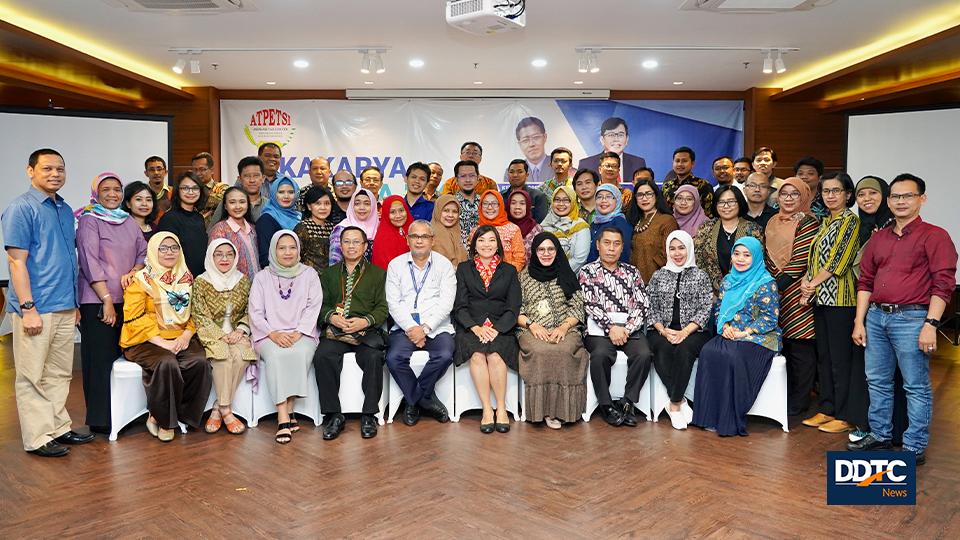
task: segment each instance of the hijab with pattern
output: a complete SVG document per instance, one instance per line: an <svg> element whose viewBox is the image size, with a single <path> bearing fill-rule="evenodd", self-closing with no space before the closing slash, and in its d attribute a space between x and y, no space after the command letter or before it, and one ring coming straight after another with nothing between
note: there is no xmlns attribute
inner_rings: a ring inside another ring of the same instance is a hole
<svg viewBox="0 0 960 540"><path fill-rule="evenodd" d="M587 222L579 217L579 206L577 197L573 188L567 185L563 185L555 189L551 198L551 209L542 223L542 227L552 233L559 238L568 238L577 232L581 230L590 228ZM553 203L557 196L561 192L565 194L570 201L570 212L565 216L558 216L553 209Z"/></svg>
<svg viewBox="0 0 960 540"><path fill-rule="evenodd" d="M171 232L162 231L154 234L148 242L145 268L137 273L137 279L145 292L151 296L157 313L159 327L167 327L186 324L192 315L190 307L193 278L187 266L179 238ZM172 268L167 268L161 265L159 259L159 248L165 239L173 239L179 249L177 259Z"/></svg>
<svg viewBox="0 0 960 540"><path fill-rule="evenodd" d="M122 183L116 173L110 172L103 172L94 179L91 185L91 194L90 203L82 207L75 211L75 217L79 218L85 215L90 215L105 222L115 225L123 223L130 215L119 207L113 209L107 209L98 201L99 190L100 184L109 179L116 180L122 187Z"/></svg>
<svg viewBox="0 0 960 540"><path fill-rule="evenodd" d="M598 206L593 222L596 224L600 224L607 223L613 220L618 216L622 217L622 193L617 187L610 184L602 184L597 189L597 195L602 191L606 191L612 194L616 202L616 206L614 210L607 214L602 214L599 210L599 206Z"/></svg>

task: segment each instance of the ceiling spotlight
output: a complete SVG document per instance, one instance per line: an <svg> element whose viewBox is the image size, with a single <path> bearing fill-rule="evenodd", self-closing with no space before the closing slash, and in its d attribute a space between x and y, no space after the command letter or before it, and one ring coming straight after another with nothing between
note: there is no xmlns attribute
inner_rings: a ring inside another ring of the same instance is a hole
<svg viewBox="0 0 960 540"><path fill-rule="evenodd" d="M581 80L577 80L572 82L574 83L572 84L577 85L581 85L585 82Z"/></svg>
<svg viewBox="0 0 960 540"><path fill-rule="evenodd" d="M300 69L304 69L308 67L310 65L308 61L303 59L298 59L293 62L293 66Z"/></svg>
<svg viewBox="0 0 960 540"><path fill-rule="evenodd" d="M673 83L672 84L677 86L685 84L684 83L684 81L673 81Z"/></svg>
<svg viewBox="0 0 960 540"><path fill-rule="evenodd" d="M381 53L378 51L373 54L370 68L376 73L381 74L385 72L385 68L383 60Z"/></svg>
<svg viewBox="0 0 960 540"><path fill-rule="evenodd" d="M374 81L364 81L363 85L373 85L374 83Z"/></svg>
<svg viewBox="0 0 960 540"><path fill-rule="evenodd" d="M657 68L659 64L657 60L653 59L649 59L642 62L642 67L646 69L652 69Z"/></svg>
<svg viewBox="0 0 960 540"><path fill-rule="evenodd" d="M276 81L266 81L265 84L270 86L274 86L277 84Z"/></svg>
<svg viewBox="0 0 960 540"><path fill-rule="evenodd" d="M771 74L773 71L773 66L772 55L771 51L768 50L764 52L765 56L763 62L762 72L765 74Z"/></svg>
<svg viewBox="0 0 960 540"><path fill-rule="evenodd" d="M483 83L483 81L474 81L473 84L476 85L482 85Z"/></svg>
<svg viewBox="0 0 960 540"><path fill-rule="evenodd" d="M193 59L191 60L190 61L190 72L193 74L199 74L201 71L200 65L200 61L197 59Z"/></svg>
<svg viewBox="0 0 960 540"><path fill-rule="evenodd" d="M174 66L172 67L172 71L178 74L182 74L185 66L187 62L182 58L178 58Z"/></svg>
<svg viewBox="0 0 960 540"><path fill-rule="evenodd" d="M411 59L409 62L409 66L415 68L419 68L423 67L425 63L422 59L414 58L416 59Z"/></svg>
<svg viewBox="0 0 960 540"><path fill-rule="evenodd" d="M548 61L542 58L536 58L538 59L534 59L531 63L532 66L538 68L542 68L546 66Z"/></svg>
<svg viewBox="0 0 960 540"><path fill-rule="evenodd" d="M783 74L786 70L785 63L783 59L783 55L782 51L778 50L778 54L775 63L775 69L777 74Z"/></svg>
<svg viewBox="0 0 960 540"><path fill-rule="evenodd" d="M372 71L370 70L371 64L371 57L369 51L363 50L362 53L363 54L361 63L360 72L364 74L368 74Z"/></svg>

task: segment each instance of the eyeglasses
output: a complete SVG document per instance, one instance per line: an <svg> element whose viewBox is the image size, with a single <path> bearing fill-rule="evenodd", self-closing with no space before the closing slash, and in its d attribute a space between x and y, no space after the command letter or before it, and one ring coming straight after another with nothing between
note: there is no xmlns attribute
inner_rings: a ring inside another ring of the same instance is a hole
<svg viewBox="0 0 960 540"><path fill-rule="evenodd" d="M333 182L335 187L336 186L345 186L356 185L356 182L351 180L337 180Z"/></svg>
<svg viewBox="0 0 960 540"><path fill-rule="evenodd" d="M560 198L558 197L554 199L554 203L556 204L567 205L571 203L571 200L567 198Z"/></svg>
<svg viewBox="0 0 960 540"><path fill-rule="evenodd" d="M524 137L518 140L519 144L524 146L528 145L532 143L539 143L544 140L545 134L540 134Z"/></svg>
<svg viewBox="0 0 960 540"><path fill-rule="evenodd" d="M212 258L216 259L227 260L231 260L235 257L235 253L230 252L232 253L213 253Z"/></svg>
<svg viewBox="0 0 960 540"><path fill-rule="evenodd" d="M651 192L637 192L636 194L635 192L635 197L639 200L641 200L650 199L655 197L655 193Z"/></svg>
<svg viewBox="0 0 960 540"><path fill-rule="evenodd" d="M734 199L728 199L730 200L725 200L717 201L716 206L719 207L731 207L736 205L739 203Z"/></svg>
<svg viewBox="0 0 960 540"><path fill-rule="evenodd" d="M363 240L342 240L340 245L347 246L359 246L364 244L366 242Z"/></svg>
<svg viewBox="0 0 960 540"><path fill-rule="evenodd" d="M432 234L409 234L408 237L409 238L415 241L422 240L428 240L434 237L434 235Z"/></svg>
<svg viewBox="0 0 960 540"><path fill-rule="evenodd" d="M824 196L829 195L833 196L838 195L842 193L847 190L841 188L825 188L820 191Z"/></svg>
<svg viewBox="0 0 960 540"><path fill-rule="evenodd" d="M778 196L782 199L787 200L792 200L797 199L801 196L799 192L788 192L780 191Z"/></svg>
<svg viewBox="0 0 960 540"><path fill-rule="evenodd" d="M193 171L197 173L203 173L212 170L206 167L196 167L192 169L194 170Z"/></svg>
<svg viewBox="0 0 960 540"><path fill-rule="evenodd" d="M617 131L615 132L607 132L602 135L605 139L606 138L613 140L625 140L628 134L624 131Z"/></svg>
<svg viewBox="0 0 960 540"><path fill-rule="evenodd" d="M902 200L907 201L911 201L915 198L921 195L918 193L903 193L901 194L891 194L887 197L893 201L898 201Z"/></svg>
<svg viewBox="0 0 960 540"><path fill-rule="evenodd" d="M692 203L696 200L692 197L678 196L674 198L675 203L676 202L683 203Z"/></svg>
<svg viewBox="0 0 960 540"><path fill-rule="evenodd" d="M461 175L460 175L456 178L461 179L474 179L474 180L478 178L478 175L474 173L466 173Z"/></svg>
<svg viewBox="0 0 960 540"><path fill-rule="evenodd" d="M495 209L499 207L499 202L495 201L486 201L481 203L482 208Z"/></svg>
<svg viewBox="0 0 960 540"><path fill-rule="evenodd" d="M764 185L753 183L746 183L744 187L751 190L766 190L770 188L770 186L768 185Z"/></svg>
<svg viewBox="0 0 960 540"><path fill-rule="evenodd" d="M180 190L184 192L200 192L201 190L202 189L198 186L180 186Z"/></svg>
<svg viewBox="0 0 960 540"><path fill-rule="evenodd" d="M171 253L175 254L181 252L181 247L178 245L160 245L158 248L158 252L162 254Z"/></svg>
<svg viewBox="0 0 960 540"><path fill-rule="evenodd" d="M601 168L607 170L619 170L619 167L620 168L618 164L610 163L606 163L601 165Z"/></svg>

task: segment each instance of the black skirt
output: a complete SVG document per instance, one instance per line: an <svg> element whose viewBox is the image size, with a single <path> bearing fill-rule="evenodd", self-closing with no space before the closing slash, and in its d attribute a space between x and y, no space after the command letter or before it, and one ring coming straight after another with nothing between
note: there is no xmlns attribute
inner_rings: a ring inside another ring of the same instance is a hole
<svg viewBox="0 0 960 540"><path fill-rule="evenodd" d="M499 334L491 343L481 343L479 339L472 331L457 327L456 336L456 352L454 360L455 365L459 366L467 362L474 353L492 354L496 353L500 355L508 367L514 371L518 371L518 343L514 334Z"/></svg>

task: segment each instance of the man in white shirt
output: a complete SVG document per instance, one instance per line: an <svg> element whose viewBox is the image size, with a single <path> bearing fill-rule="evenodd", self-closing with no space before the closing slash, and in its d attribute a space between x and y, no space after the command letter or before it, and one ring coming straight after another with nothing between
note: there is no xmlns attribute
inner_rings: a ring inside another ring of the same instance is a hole
<svg viewBox="0 0 960 540"><path fill-rule="evenodd" d="M449 421L448 411L434 395L434 386L451 364L455 350L454 333L451 317L456 290L456 270L447 258L432 251L434 240L434 231L430 221L416 220L409 227L407 240L410 252L395 258L387 265L386 294L389 311L394 323L389 336L386 365L403 392L406 404L402 421L409 426L417 424L422 409L442 423ZM429 352L429 360L418 378L410 368L410 357L417 349Z"/></svg>

